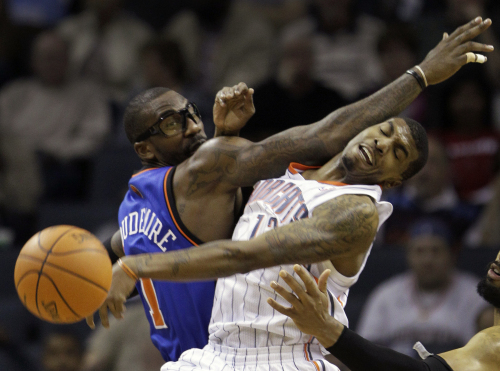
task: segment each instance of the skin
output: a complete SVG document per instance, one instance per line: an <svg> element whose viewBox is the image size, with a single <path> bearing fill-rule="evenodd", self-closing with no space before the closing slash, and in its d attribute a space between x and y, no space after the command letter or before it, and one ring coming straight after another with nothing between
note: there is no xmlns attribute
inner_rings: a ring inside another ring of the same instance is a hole
<svg viewBox="0 0 500 371"><path fill-rule="evenodd" d="M205 142L201 121L188 119L188 127L185 132L173 137L153 136L142 142L135 143L134 147L144 165L157 167L178 164L173 180L173 188L177 208L183 222L190 231L203 241L212 241L231 237L234 221L234 213L238 190L243 186L251 186L259 180L280 177L291 161L306 164L331 164L323 170L336 175L327 179L355 180L360 178L360 171L344 171L345 177L337 177L343 171L339 165L342 154L360 164L359 142L372 140L378 134L380 143L386 142L382 134L366 133L350 146L345 146L363 130L376 124L387 125L386 120L398 114L417 97L421 90L414 77L406 74L366 99L339 109L317 123L292 128L257 143L253 143L238 137L221 137ZM468 42L490 26L492 21L479 18L458 29L434 48L420 65L431 85L447 79L466 63L465 53L470 50L486 52L493 50L490 46ZM247 88L241 84L232 88L225 88L217 94L214 110L214 121L221 130L234 130L232 123L250 117L252 106ZM103 325L108 326L106 307L117 317L121 317L124 301L129 292L131 278L123 274L119 277L121 269L117 266L114 270L113 285L106 301L99 311ZM187 100L171 90L155 99L142 117L146 128L152 125L168 109L180 110L186 106ZM375 155L377 165L362 170L388 186L396 185L402 181L395 176L397 171L381 177L381 169L396 161L389 158L390 153L380 145L382 153L387 152L384 156ZM368 213L373 220L374 205L367 201L358 206L356 202L340 197L336 202L345 202L344 208L360 214ZM214 263L220 255L233 256L232 261L247 260L233 257L241 253L220 245ZM400 145L410 145L403 141L405 125L395 124L394 139ZM356 236L356 243L366 248L366 240L373 240L374 228L366 227L370 230L364 236ZM190 264L189 257L181 258L187 250L179 251L176 271L181 272L183 267ZM219 277L218 269L227 269L225 261L219 267L215 264L204 279ZM327 258L331 257L326 249L318 248L318 255ZM160 254L156 255L149 262L158 268ZM347 225L349 210L341 218L340 225ZM323 236L319 235L311 238L311 244L318 244ZM277 260L271 254L265 264L275 265ZM374 142L369 144L375 153L379 153ZM133 270L132 261L135 257L125 257ZM274 232L276 241L280 241L280 232ZM86 321L93 327L93 320L90 316ZM195 273L190 279L200 279ZM372 211L365 211L370 204ZM279 254L279 245L274 251ZM328 228L322 223L319 227ZM306 174L312 179L314 175Z"/></svg>
<svg viewBox="0 0 500 371"><path fill-rule="evenodd" d="M307 264L330 260L341 274L352 277L359 271L377 230L379 220L377 211L372 199L364 195L344 195L333 199L315 208L312 217L300 220L265 233L247 241L222 240L187 249L159 254L142 254L124 257L122 261L139 277L173 281L202 280L217 278L281 264L290 264L298 262ZM417 159L419 154L408 127L403 119L395 118L366 129L350 141L344 151L340 152L321 168L304 172L303 177L308 180L344 182L348 179L355 177L359 184L382 184L389 186L401 183L401 175L407 168L411 162ZM108 305L114 315L120 316L123 311L123 302L135 286L135 280L131 279L119 266L114 269L113 285L107 300ZM347 156L354 165L348 168L343 165ZM368 157L361 149L371 152Z"/></svg>
<svg viewBox="0 0 500 371"><path fill-rule="evenodd" d="M271 282L270 286L293 306L289 308L284 307L269 297L268 301L269 305L279 312L290 317L301 331L316 337L321 344L326 348L333 346L339 338L344 328L342 324L329 315L326 282L330 273L327 269L319 278L317 286L308 272L299 265L295 265L294 269L304 284L305 290L298 281L284 271L280 271L280 276L289 286L294 293L289 292L276 282ZM495 319L494 326L481 331L472 337L464 347L439 354L449 365L455 371L488 371L497 369L500 361L500 310L495 307ZM490 267L488 273L489 283L500 289L500 275L494 273ZM496 258L495 264L500 266L500 252Z"/></svg>

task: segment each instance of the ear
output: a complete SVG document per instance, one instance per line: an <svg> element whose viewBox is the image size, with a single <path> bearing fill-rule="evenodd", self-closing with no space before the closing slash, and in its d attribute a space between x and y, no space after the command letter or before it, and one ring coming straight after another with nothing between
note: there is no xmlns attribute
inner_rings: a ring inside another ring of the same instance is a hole
<svg viewBox="0 0 500 371"><path fill-rule="evenodd" d="M387 181L383 181L381 185L382 185L383 189L387 189L396 187L401 185L402 183L402 181L400 180L385 180Z"/></svg>
<svg viewBox="0 0 500 371"><path fill-rule="evenodd" d="M155 153L154 155L153 149L149 143L145 141L140 141L142 142L138 142L134 143L134 149L137 154L141 160L142 161L150 161L154 159L155 157Z"/></svg>

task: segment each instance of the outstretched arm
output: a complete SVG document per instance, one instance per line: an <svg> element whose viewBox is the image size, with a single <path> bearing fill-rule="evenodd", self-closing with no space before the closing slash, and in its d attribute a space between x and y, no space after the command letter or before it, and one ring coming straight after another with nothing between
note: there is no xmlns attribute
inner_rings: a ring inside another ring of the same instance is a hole
<svg viewBox="0 0 500 371"><path fill-rule="evenodd" d="M113 268L113 280L104 307L100 312L103 325L107 326L107 307L119 319L123 310L123 304L136 283L135 277L145 277L159 280L182 281L207 280L277 265L297 263L306 264L332 259L348 259L359 254L365 254L376 234L378 223L378 214L371 198L363 195L343 195L316 207L311 218L303 219L267 232L248 241L238 241L224 240L211 242L197 247L158 254L143 254L123 257L122 261L125 265L125 270L116 263ZM89 318L90 324L92 328L93 319Z"/></svg>
<svg viewBox="0 0 500 371"><path fill-rule="evenodd" d="M415 359L392 350L372 343L348 329L329 314L328 308L327 281L330 271L324 271L318 280L318 286L306 270L295 264L294 269L305 285L305 289L290 275L284 271L280 271L280 276L289 286L293 290L292 294L275 282L270 283L273 289L293 306L289 308L284 307L271 298L268 298L268 303L277 311L290 317L302 332L315 336L322 345L332 354L347 366L352 371L429 371L427 364L423 361Z"/></svg>
<svg viewBox="0 0 500 371"><path fill-rule="evenodd" d="M196 169L196 181L205 184L214 178L214 172L224 168L224 179L233 186L252 186L258 180L280 176L291 161L307 164L323 164L341 151L352 138L366 128L397 115L409 105L421 92L421 87L413 76L405 74L393 82L367 98L337 110L318 122L310 125L294 127L266 139L258 143L251 143L240 138L228 137L217 139L216 145L202 147L197 155L192 157L193 162L198 161L204 156L210 159L211 165ZM491 26L491 20L478 18L459 28L448 37L443 39L426 57L420 65L429 85L434 85L449 78L467 63L466 52L491 52L493 47L470 41Z"/></svg>

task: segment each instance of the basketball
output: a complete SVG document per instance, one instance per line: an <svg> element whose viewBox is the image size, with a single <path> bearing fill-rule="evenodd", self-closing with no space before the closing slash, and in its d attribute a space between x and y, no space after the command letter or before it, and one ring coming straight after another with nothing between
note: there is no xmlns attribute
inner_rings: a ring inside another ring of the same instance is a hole
<svg viewBox="0 0 500 371"><path fill-rule="evenodd" d="M64 225L59 225L44 229L29 239L23 247L17 259L14 272L14 280L17 292L22 302L28 310L40 319L54 323L74 323L94 313L104 301L111 284L112 276L112 265L106 249L98 239L88 231L74 226Z"/></svg>

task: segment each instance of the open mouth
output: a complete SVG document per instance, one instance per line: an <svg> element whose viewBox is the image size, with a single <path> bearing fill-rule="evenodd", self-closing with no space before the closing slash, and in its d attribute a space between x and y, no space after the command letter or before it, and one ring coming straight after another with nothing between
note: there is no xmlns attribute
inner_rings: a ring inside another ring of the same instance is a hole
<svg viewBox="0 0 500 371"><path fill-rule="evenodd" d="M494 280L500 280L500 267L494 263L490 266L490 268L488 272L488 277Z"/></svg>
<svg viewBox="0 0 500 371"><path fill-rule="evenodd" d="M373 166L373 157L371 152L365 147L360 145L359 148L359 150L362 156L365 160L370 166Z"/></svg>

